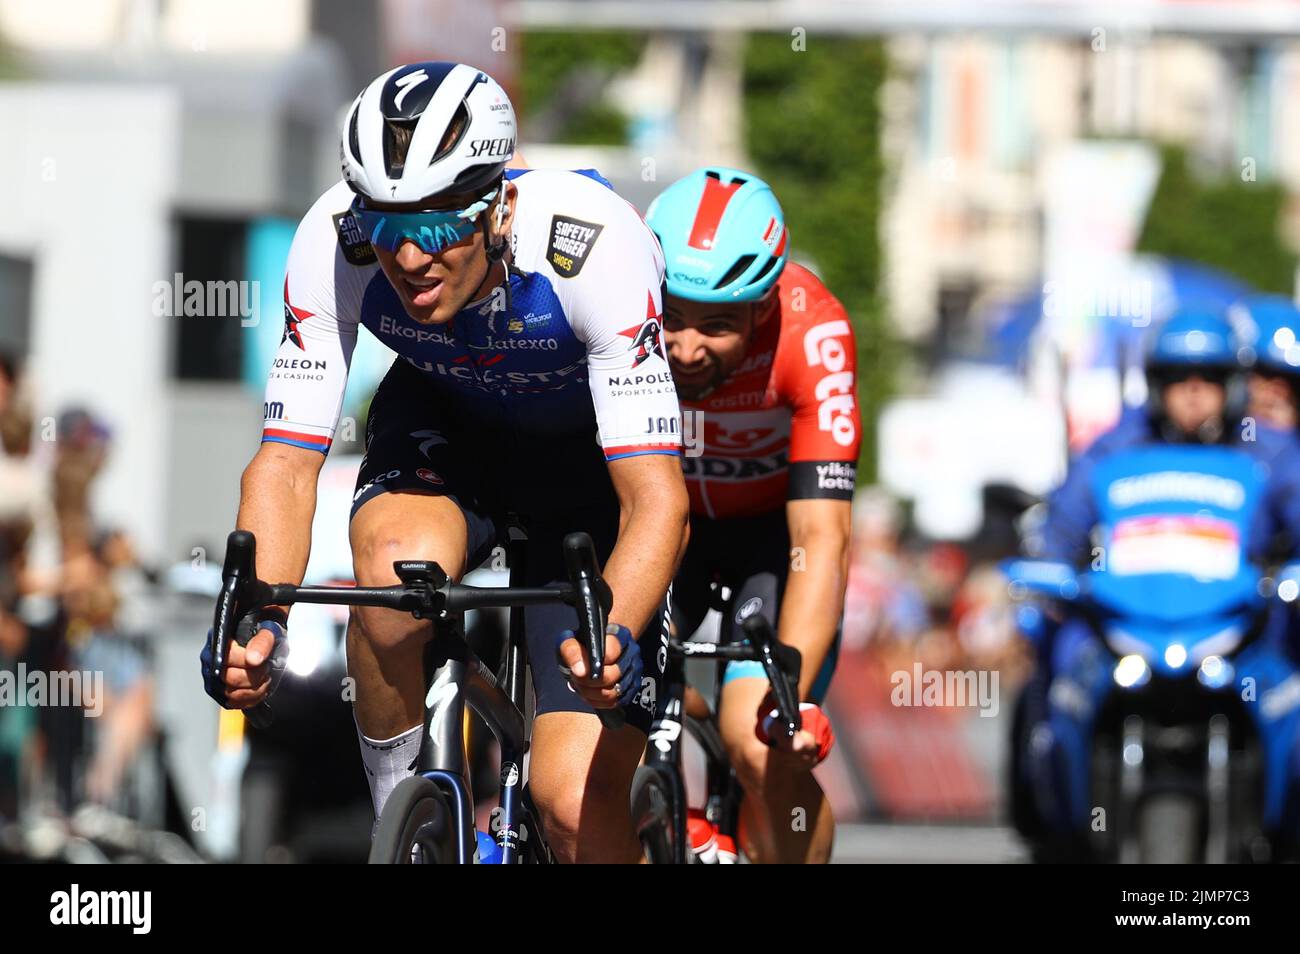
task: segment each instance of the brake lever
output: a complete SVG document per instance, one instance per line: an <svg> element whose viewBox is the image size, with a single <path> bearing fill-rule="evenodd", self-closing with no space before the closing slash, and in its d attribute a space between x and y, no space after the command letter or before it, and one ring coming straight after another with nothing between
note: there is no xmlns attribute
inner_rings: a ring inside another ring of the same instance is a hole
<svg viewBox="0 0 1300 954"><path fill-rule="evenodd" d="M578 635L587 652L591 678L600 679L603 673L604 663L606 613L612 605L612 592L599 573L594 546L590 536L581 532L569 533L564 539L563 548L567 571L574 590L574 605L579 617ZM595 709L602 725L610 729L621 729L627 720L621 706L611 709Z"/></svg>
<svg viewBox="0 0 1300 954"><path fill-rule="evenodd" d="M249 613L266 605L271 589L256 578L256 539L250 531L237 530L229 534L222 575L223 582L218 597L209 645L215 673L219 683L223 686L228 662L228 651L232 638L245 647L254 634L254 626L243 624ZM258 728L265 728L273 722L273 715L269 702L265 701L243 711L248 722Z"/></svg>
<svg viewBox="0 0 1300 954"><path fill-rule="evenodd" d="M740 627L759 654L759 660L770 683L780 723L780 731L787 739L793 739L802 726L797 689L802 660L801 655L797 649L779 642L769 622L759 614L754 614L745 620Z"/></svg>

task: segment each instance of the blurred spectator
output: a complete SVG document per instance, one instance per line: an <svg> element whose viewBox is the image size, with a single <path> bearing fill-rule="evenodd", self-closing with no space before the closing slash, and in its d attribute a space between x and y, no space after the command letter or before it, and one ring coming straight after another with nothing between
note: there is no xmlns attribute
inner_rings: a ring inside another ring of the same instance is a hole
<svg viewBox="0 0 1300 954"><path fill-rule="evenodd" d="M854 529L846 600L843 638L845 649L864 650L868 645L898 641L906 643L915 639L928 625L928 614L919 590L912 581L899 547L901 516L897 502L883 490L870 488L860 491L854 503Z"/></svg>
<svg viewBox="0 0 1300 954"><path fill-rule="evenodd" d="M89 550L73 555L64 565L62 598L67 618L67 635L72 668L102 674L104 699L91 699L89 709L102 705L102 713L93 726L90 760L85 772L85 796L94 802L109 803L116 797L125 774L153 732L153 684L145 654L137 640L120 631L116 617L121 603L113 584L111 567L97 553Z"/></svg>
<svg viewBox="0 0 1300 954"><path fill-rule="evenodd" d="M91 548L94 534L90 503L90 492L94 479L101 471L108 455L110 433L106 425L84 408L74 408L64 412L57 421L53 481L53 494L62 550L65 560Z"/></svg>

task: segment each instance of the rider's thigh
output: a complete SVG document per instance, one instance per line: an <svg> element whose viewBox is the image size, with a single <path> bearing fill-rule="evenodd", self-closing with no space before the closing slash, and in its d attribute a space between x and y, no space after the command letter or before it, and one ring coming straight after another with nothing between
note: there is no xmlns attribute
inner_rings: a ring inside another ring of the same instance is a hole
<svg viewBox="0 0 1300 954"><path fill-rule="evenodd" d="M388 586L399 582L393 564L400 560L427 560L437 562L452 578L459 578L465 569L467 542L467 522L459 506L450 497L416 492L395 492L373 497L358 509L350 524L350 537L356 582L361 586ZM406 632L418 630L428 624L392 610L359 607L353 611L370 642L382 644L401 640Z"/></svg>
<svg viewBox="0 0 1300 954"><path fill-rule="evenodd" d="M582 851L588 840L612 829L624 834L630 825L629 805L631 782L645 748L647 736L635 729L605 730L594 713L558 711L538 715L533 727L529 769L529 792L540 813L548 842L560 852L576 844Z"/></svg>

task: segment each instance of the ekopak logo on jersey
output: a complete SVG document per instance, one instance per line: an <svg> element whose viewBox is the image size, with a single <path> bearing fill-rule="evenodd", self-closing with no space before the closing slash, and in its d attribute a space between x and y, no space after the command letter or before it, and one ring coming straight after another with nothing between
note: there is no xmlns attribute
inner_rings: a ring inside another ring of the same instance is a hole
<svg viewBox="0 0 1300 954"><path fill-rule="evenodd" d="M454 347L458 343L452 335L439 331L429 330L399 323L387 315L381 315L378 329L380 334L387 336L405 339L420 344L431 343Z"/></svg>
<svg viewBox="0 0 1300 954"><path fill-rule="evenodd" d="M856 437L856 422L853 392L854 382L853 372L845 369L848 362L848 355L844 340L851 333L847 321L839 320L813 326L806 334L803 341L806 360L809 367L823 366L829 372L815 384L814 395L818 403L818 428L829 432L836 443L842 446L850 446Z"/></svg>

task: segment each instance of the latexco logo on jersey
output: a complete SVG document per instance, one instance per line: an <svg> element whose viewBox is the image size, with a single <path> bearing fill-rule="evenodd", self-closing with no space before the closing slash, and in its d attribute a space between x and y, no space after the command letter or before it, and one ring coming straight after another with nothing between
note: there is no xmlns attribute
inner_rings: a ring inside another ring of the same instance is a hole
<svg viewBox="0 0 1300 954"><path fill-rule="evenodd" d="M547 258L554 270L562 277L574 277L579 274L591 250L603 230L603 224L593 223L555 214L552 218Z"/></svg>

